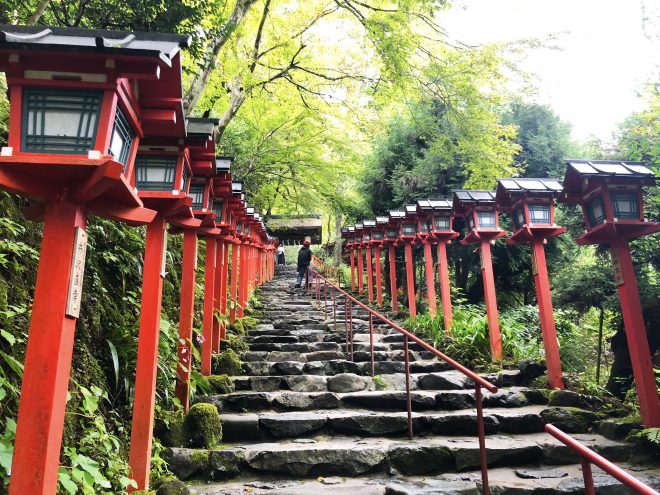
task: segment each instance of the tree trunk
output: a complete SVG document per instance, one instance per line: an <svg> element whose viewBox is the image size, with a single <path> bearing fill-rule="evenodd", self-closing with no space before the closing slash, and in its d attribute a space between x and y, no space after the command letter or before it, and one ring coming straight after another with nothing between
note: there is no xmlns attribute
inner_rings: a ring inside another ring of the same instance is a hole
<svg viewBox="0 0 660 495"><path fill-rule="evenodd" d="M341 236L342 216L338 212L335 216L335 234L334 257L335 263L338 267L342 262L342 256L343 240Z"/></svg>
<svg viewBox="0 0 660 495"><path fill-rule="evenodd" d="M189 88L183 100L184 108L186 115L190 114L198 102L214 69L220 51L231 35L244 19L250 9L257 0L237 0L233 10L230 16L214 38L211 39L206 47L202 60ZM228 119L225 124L225 128L228 123ZM237 110L241 107L239 103Z"/></svg>
<svg viewBox="0 0 660 495"><path fill-rule="evenodd" d="M37 23L43 15L44 12L50 1L51 0L40 0L34 12L27 21L27 26L33 26L37 24Z"/></svg>

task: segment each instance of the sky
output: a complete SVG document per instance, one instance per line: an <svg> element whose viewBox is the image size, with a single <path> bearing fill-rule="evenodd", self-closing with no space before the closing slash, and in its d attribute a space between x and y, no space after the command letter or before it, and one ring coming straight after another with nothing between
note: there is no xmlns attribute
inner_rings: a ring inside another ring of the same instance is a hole
<svg viewBox="0 0 660 495"><path fill-rule="evenodd" d="M573 126L573 138L582 140L594 135L606 141L612 141L612 133L626 116L644 107L636 92L660 69L660 24L655 16L655 29L647 23L647 31L656 35L653 40L646 38L642 26L642 0L455 0L453 8L440 14L441 23L451 37L467 44L479 44L491 42L513 41L525 38L541 38L553 34L560 35L554 43L562 50L543 49L531 51L521 65L522 69L536 74L538 92L533 99L537 102L550 105L559 116ZM644 0L646 4L646 15L660 14L659 0Z"/></svg>

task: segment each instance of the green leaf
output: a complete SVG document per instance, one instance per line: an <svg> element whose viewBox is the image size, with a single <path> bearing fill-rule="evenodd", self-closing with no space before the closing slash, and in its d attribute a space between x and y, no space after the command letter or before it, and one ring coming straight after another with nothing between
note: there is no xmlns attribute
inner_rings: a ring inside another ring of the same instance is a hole
<svg viewBox="0 0 660 495"><path fill-rule="evenodd" d="M22 378L23 372L23 364L18 361L13 357L2 351L0 351L0 357L4 358L5 361L10 368L18 375Z"/></svg>
<svg viewBox="0 0 660 495"><path fill-rule="evenodd" d="M16 338L11 334L5 330L1 329L0 330L0 336L1 336L12 346L16 343Z"/></svg>
<svg viewBox="0 0 660 495"><path fill-rule="evenodd" d="M11 466L13 454L13 446L6 442L0 440L0 465L9 476L11 473Z"/></svg>
<svg viewBox="0 0 660 495"><path fill-rule="evenodd" d="M110 349L112 359L113 363L113 368L115 379L115 389L119 388L118 387L119 381L119 362L117 350L115 346L111 341L106 339L106 341Z"/></svg>
<svg viewBox="0 0 660 495"><path fill-rule="evenodd" d="M58 475L58 482L69 494L74 495L78 492L78 488L76 484L72 481L71 476L63 469L65 468L60 468Z"/></svg>

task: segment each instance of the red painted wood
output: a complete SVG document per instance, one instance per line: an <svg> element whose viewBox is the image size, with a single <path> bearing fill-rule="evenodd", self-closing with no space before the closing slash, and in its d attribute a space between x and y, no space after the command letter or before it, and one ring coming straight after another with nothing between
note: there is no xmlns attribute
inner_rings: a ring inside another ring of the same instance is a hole
<svg viewBox="0 0 660 495"><path fill-rule="evenodd" d="M447 245L446 241L442 240L438 243L437 251L440 282L441 300L443 312L443 316L445 332L449 335L453 317L450 283L448 266L447 251Z"/></svg>
<svg viewBox="0 0 660 495"><path fill-rule="evenodd" d="M189 408L189 384L191 369L194 307L197 243L196 229L184 229L183 259L180 294L179 335L178 352L178 358L176 394L186 413Z"/></svg>
<svg viewBox="0 0 660 495"><path fill-rule="evenodd" d="M227 316L227 305L228 271L230 243L225 240L223 243L224 244L222 265L221 279L220 306L221 314ZM226 339L226 320L221 329L221 338Z"/></svg>
<svg viewBox="0 0 660 495"><path fill-rule="evenodd" d="M367 246L365 251L366 261L367 280L368 298L369 302L374 302L373 279L373 268L371 248L370 246Z"/></svg>
<svg viewBox="0 0 660 495"><path fill-rule="evenodd" d="M375 272L376 270L375 278L377 301L378 306L382 307L383 302L382 291L382 279L381 256L381 250L379 246L375 246Z"/></svg>
<svg viewBox="0 0 660 495"><path fill-rule="evenodd" d="M546 360L548 382L550 387L560 389L564 388L563 382L559 348L554 318L548 273L545 254L544 241L542 238L536 238L531 246L533 253L533 261L536 265L534 279L539 309L540 321Z"/></svg>
<svg viewBox="0 0 660 495"><path fill-rule="evenodd" d="M660 427L660 400L658 396L649 347L638 290L635 273L628 242L624 240L613 241L610 246L620 265L622 281L618 286L618 291L631 361L642 421L646 427Z"/></svg>
<svg viewBox="0 0 660 495"><path fill-rule="evenodd" d="M362 252L361 248L357 248L357 266L358 286L359 294L362 295L364 294L364 290L363 267L363 261Z"/></svg>
<svg viewBox="0 0 660 495"><path fill-rule="evenodd" d="M47 206L39 264L27 346L18 415L18 421L9 491L10 495L53 495L56 491L57 477L70 373L76 319L65 316L74 244L74 227L86 227L86 214L80 206L64 202L54 202Z"/></svg>
<svg viewBox="0 0 660 495"><path fill-rule="evenodd" d="M155 219L147 226L140 315L134 399L129 460L131 476L137 483L137 490L147 490L149 484L157 371L159 335L160 329L163 279L161 275L162 263L165 247L166 219L158 214Z"/></svg>
<svg viewBox="0 0 660 495"><path fill-rule="evenodd" d="M398 292L396 276L396 261L395 246L389 246L388 249L389 266L390 286L390 293L392 305L392 311L397 314L398 311Z"/></svg>
<svg viewBox="0 0 660 495"><path fill-rule="evenodd" d="M206 250L205 259L203 317L202 330L203 340L201 346L201 361L200 370L201 374L207 376L211 374L211 363L213 342L214 300L216 249L216 243L215 238L210 237L205 240Z"/></svg>
<svg viewBox="0 0 660 495"><path fill-rule="evenodd" d="M238 301L238 305L237 314L240 319L244 316L244 308L246 303L247 285L248 276L249 250L247 245L241 245L240 250L239 270Z"/></svg>
<svg viewBox="0 0 660 495"><path fill-rule="evenodd" d="M427 289L427 296L429 307L429 312L432 318L435 318L437 314L435 283L435 275L433 267L433 262L431 246L427 240L423 242L425 261L425 270Z"/></svg>
<svg viewBox="0 0 660 495"><path fill-rule="evenodd" d="M349 250L350 259L351 281L351 288L352 292L356 292L356 283L355 268L356 270L355 261L355 253L354 251L351 247Z"/></svg>
<svg viewBox="0 0 660 495"><path fill-rule="evenodd" d="M499 321L492 264L491 246L489 241L481 241L482 273L485 299L489 331L489 336L492 354L494 360L502 360L502 350Z"/></svg>
<svg viewBox="0 0 660 495"><path fill-rule="evenodd" d="M238 291L238 267L240 256L241 247L239 242L232 242L232 254L231 275L230 298L230 323L235 321L237 313Z"/></svg>
<svg viewBox="0 0 660 495"><path fill-rule="evenodd" d="M416 318L416 309L415 290L414 283L412 246L410 242L405 242L405 249L406 272L407 282L407 288L408 298L409 314L412 319Z"/></svg>
<svg viewBox="0 0 660 495"><path fill-rule="evenodd" d="M216 256L214 282L214 306L213 329L213 339L212 352L217 354L220 350L221 324L216 317L216 314L220 314L221 302L220 303L222 287L222 264L224 256L224 243L218 238L216 241Z"/></svg>

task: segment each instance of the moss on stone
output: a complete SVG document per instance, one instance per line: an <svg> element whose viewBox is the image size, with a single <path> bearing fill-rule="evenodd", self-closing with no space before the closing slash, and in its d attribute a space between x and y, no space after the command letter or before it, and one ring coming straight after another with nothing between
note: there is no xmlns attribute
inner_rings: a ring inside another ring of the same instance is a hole
<svg viewBox="0 0 660 495"><path fill-rule="evenodd" d="M190 491L186 485L182 482L178 480L174 480L163 484L159 488L156 493L156 495L189 495Z"/></svg>
<svg viewBox="0 0 660 495"><path fill-rule="evenodd" d="M250 330L256 328L258 321L255 317L246 316L241 319L241 322L245 331Z"/></svg>
<svg viewBox="0 0 660 495"><path fill-rule="evenodd" d="M196 451L192 453L191 458L193 462L201 464L207 464L209 461L210 457L210 453L207 451Z"/></svg>
<svg viewBox="0 0 660 495"><path fill-rule="evenodd" d="M210 386L215 393L223 394L227 394L231 393L235 391L235 387L234 383L228 375L225 374L221 375L212 375L206 378Z"/></svg>
<svg viewBox="0 0 660 495"><path fill-rule="evenodd" d="M184 416L182 411L175 411L161 410L156 415L154 422L154 436L159 439L164 446L169 447L180 447L182 444L182 432Z"/></svg>
<svg viewBox="0 0 660 495"><path fill-rule="evenodd" d="M373 377L373 380L376 391L380 391L384 390L388 387L387 386L384 380L381 375L377 375Z"/></svg>
<svg viewBox="0 0 660 495"><path fill-rule="evenodd" d="M242 362L239 356L232 349L228 349L213 357L213 370L214 374L219 375L225 374L231 376L237 376L242 374Z"/></svg>
<svg viewBox="0 0 660 495"><path fill-rule="evenodd" d="M238 319L234 321L234 322L230 324L229 329L238 335L245 335L245 329L241 320L242 319Z"/></svg>
<svg viewBox="0 0 660 495"><path fill-rule="evenodd" d="M240 337L236 335L230 335L227 339L223 341L223 348L228 348L239 354L249 351L249 345Z"/></svg>
<svg viewBox="0 0 660 495"><path fill-rule="evenodd" d="M216 408L213 404L203 403L198 403L191 407L183 422L182 437L182 443L184 447L203 448L214 448L218 446L222 439L222 426L220 416Z"/></svg>
<svg viewBox="0 0 660 495"><path fill-rule="evenodd" d="M157 493L156 491L146 490L141 490L139 491L133 492L133 495L157 495Z"/></svg>

